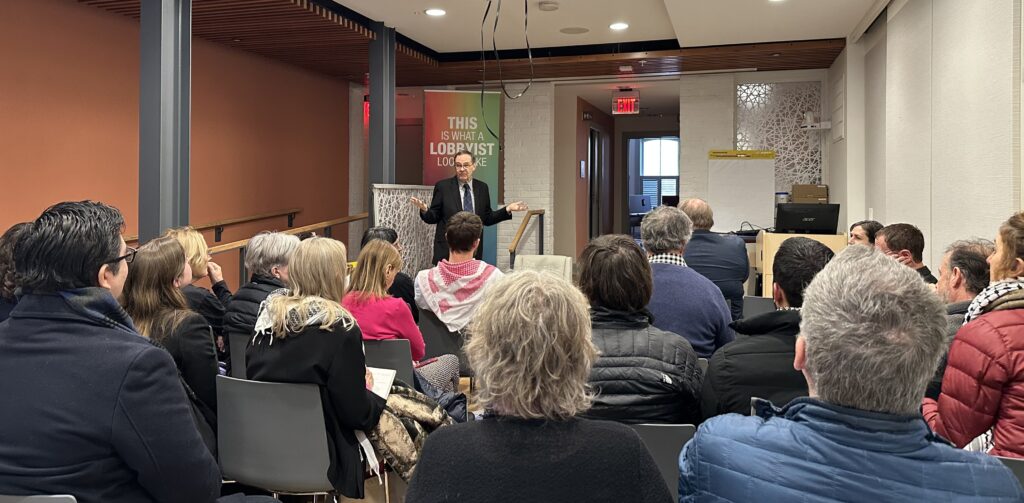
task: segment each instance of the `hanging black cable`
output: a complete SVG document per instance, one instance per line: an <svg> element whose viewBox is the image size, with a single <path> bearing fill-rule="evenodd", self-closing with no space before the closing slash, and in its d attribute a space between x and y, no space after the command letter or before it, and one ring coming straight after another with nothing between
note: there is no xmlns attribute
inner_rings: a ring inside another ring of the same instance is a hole
<svg viewBox="0 0 1024 503"><path fill-rule="evenodd" d="M498 78L503 94L511 100L519 99L527 92L532 85L535 75L534 65L532 57L532 50L530 46L528 34L529 0L524 0L524 34L530 70L530 77L525 88L514 96L508 90L502 76L500 57L496 44L496 33L500 17L502 0L497 0L495 15L492 31L492 48L498 69ZM493 0L488 0L481 24L481 59L483 68L482 73L480 98L483 121L489 133L499 140L499 148L503 149L500 139L487 122L484 101L486 82L486 57L484 31Z"/></svg>

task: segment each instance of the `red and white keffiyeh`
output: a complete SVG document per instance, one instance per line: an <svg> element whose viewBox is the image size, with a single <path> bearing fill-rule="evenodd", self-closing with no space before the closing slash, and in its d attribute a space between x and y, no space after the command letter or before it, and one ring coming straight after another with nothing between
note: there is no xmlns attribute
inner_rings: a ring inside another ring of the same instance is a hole
<svg viewBox="0 0 1024 503"><path fill-rule="evenodd" d="M416 285L422 306L434 312L450 331L458 331L466 327L472 319L476 309L482 300L485 289L492 281L504 275L496 267L479 260L472 260L456 264L449 263L446 259L442 259L435 268L418 272L416 279Z"/></svg>

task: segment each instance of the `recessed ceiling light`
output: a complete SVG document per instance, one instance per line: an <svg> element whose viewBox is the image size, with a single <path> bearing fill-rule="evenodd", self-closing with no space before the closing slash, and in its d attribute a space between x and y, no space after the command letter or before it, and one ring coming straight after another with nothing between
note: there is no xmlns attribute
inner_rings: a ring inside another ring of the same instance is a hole
<svg viewBox="0 0 1024 503"><path fill-rule="evenodd" d="M619 71L622 72L632 72L634 68L630 65L621 65L623 66L619 66Z"/></svg>
<svg viewBox="0 0 1024 503"><path fill-rule="evenodd" d="M780 53L772 53L771 56L774 57L778 57L782 54Z"/></svg>
<svg viewBox="0 0 1024 503"><path fill-rule="evenodd" d="M586 33L590 31L588 28L582 27L566 27L566 28L559 29L560 33L571 35L577 35Z"/></svg>
<svg viewBox="0 0 1024 503"><path fill-rule="evenodd" d="M775 3L779 3L785 1L783 0L769 0L769 2Z"/></svg>
<svg viewBox="0 0 1024 503"><path fill-rule="evenodd" d="M438 8L431 8L426 10L423 12L429 16L432 16L437 17L446 15L446 11L442 9Z"/></svg>
<svg viewBox="0 0 1024 503"><path fill-rule="evenodd" d="M619 31L627 29L630 26L626 23L622 22L617 22L610 25L609 28L613 30Z"/></svg>

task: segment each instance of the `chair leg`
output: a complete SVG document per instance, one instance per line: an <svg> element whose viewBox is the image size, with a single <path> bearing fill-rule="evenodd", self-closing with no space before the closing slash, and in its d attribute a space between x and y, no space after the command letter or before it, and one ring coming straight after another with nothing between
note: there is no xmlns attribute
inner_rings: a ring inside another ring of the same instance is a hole
<svg viewBox="0 0 1024 503"><path fill-rule="evenodd" d="M390 503L390 494L389 479L388 472L385 468L384 473L384 483L385 499L385 503Z"/></svg>

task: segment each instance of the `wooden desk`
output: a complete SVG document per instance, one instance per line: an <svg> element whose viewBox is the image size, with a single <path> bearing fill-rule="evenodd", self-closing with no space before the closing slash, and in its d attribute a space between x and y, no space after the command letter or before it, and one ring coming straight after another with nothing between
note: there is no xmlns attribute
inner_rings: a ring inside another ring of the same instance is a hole
<svg viewBox="0 0 1024 503"><path fill-rule="evenodd" d="M772 297L773 271L774 256L782 242L791 237L805 237L823 243L838 254L847 246L848 240L846 234L828 235L773 233L769 233L762 231L757 234L754 257L754 270L762 275L762 297Z"/></svg>

